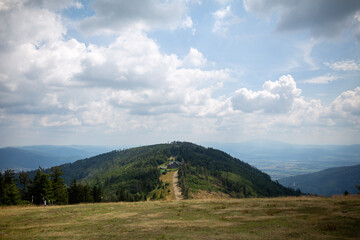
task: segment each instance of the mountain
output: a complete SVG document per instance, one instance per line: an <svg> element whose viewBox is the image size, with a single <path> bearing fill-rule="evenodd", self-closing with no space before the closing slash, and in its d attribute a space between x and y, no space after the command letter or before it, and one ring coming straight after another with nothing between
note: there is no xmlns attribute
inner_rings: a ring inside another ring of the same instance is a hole
<svg viewBox="0 0 360 240"><path fill-rule="evenodd" d="M289 144L277 141L261 140L255 140L251 141L238 143L204 143L204 145L213 147L219 149L228 153L235 157L241 158L243 161L247 162L265 172L269 174L273 180L280 179L285 177L316 172L325 169L334 167L349 166L360 164L360 145L305 145Z"/></svg>
<svg viewBox="0 0 360 240"><path fill-rule="evenodd" d="M292 190L272 181L268 175L240 160L232 157L224 152L210 148L206 148L195 144L183 142L176 142L169 144L160 144L104 153L93 157L66 164L60 166L64 173L63 178L68 185L74 184L73 179L94 186L100 186L104 192L105 200L113 201L121 198L124 194L135 199L149 197L150 193L157 189L165 189L162 182L158 179L161 175L160 167L172 163L176 162L180 164L179 171L179 181L183 190L184 197L190 197L200 191L207 191L222 192L234 197L259 197L272 196L295 195L299 193Z"/></svg>
<svg viewBox="0 0 360 240"><path fill-rule="evenodd" d="M40 166L46 168L70 162L92 156L102 153L110 151L111 149L106 147L88 146L58 146L43 145L39 146L33 146L13 147L9 147L0 149L0 170L13 169L18 172L19 171L27 171L31 170L36 169Z"/></svg>
<svg viewBox="0 0 360 240"><path fill-rule="evenodd" d="M342 194L346 191L352 194L359 192L355 187L355 185L360 185L360 165L354 165L356 166L351 166L331 168L327 169L317 172L309 174L294 176L289 177L278 180L278 182L285 186L290 187L299 188L302 192L320 195L328 196Z"/></svg>
<svg viewBox="0 0 360 240"><path fill-rule="evenodd" d="M33 152L26 150L15 148L9 147L0 149L0 170L13 169L16 171L25 171L34 169L40 166L49 167L51 162L55 165L61 164L61 162L54 158L49 156L46 156L40 153Z"/></svg>

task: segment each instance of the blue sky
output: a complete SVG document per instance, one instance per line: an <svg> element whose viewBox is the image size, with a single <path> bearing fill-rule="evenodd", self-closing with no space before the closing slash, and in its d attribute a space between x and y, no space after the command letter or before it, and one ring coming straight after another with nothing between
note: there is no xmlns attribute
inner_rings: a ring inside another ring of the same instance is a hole
<svg viewBox="0 0 360 240"><path fill-rule="evenodd" d="M80 1L0 0L0 146L48 144L139 145L179 140L198 142L240 142L255 139L265 139L304 144L356 144L360 142L360 2L355 0L287 0L268 1L264 0L211 0L207 1L193 0Z"/></svg>

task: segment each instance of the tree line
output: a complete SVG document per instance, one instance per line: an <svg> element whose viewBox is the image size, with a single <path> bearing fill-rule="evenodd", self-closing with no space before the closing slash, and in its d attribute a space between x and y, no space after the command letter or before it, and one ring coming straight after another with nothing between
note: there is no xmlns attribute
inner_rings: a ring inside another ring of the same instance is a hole
<svg viewBox="0 0 360 240"><path fill-rule="evenodd" d="M40 168L37 170L35 176L31 180L26 172L20 172L17 180L15 177L15 173L12 169L7 170L2 173L0 171L0 205L15 205L22 204L45 205L51 205L55 204L58 205L73 204L83 202L98 202L102 201L102 191L101 187L95 185L91 187L87 184L78 183L75 179L72 182L69 187L65 183L62 177L63 173L60 167L52 167L49 173L45 173L44 169Z"/></svg>

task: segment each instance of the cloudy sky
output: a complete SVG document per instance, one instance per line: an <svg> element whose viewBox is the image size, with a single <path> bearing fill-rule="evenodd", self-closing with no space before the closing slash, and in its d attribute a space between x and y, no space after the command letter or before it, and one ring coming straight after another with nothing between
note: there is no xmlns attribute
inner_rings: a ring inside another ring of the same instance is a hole
<svg viewBox="0 0 360 240"><path fill-rule="evenodd" d="M134 0L130 1L94 0L0 0L0 146L48 144L140 145L178 140L197 142L240 142L255 139L272 139L291 143L320 144L349 144L360 143L360 1L356 0L243 0Z"/></svg>

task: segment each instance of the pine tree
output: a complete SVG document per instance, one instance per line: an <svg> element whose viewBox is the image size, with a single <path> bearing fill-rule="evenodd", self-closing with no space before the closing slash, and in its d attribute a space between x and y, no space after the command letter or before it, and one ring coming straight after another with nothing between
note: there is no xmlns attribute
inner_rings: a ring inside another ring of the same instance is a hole
<svg viewBox="0 0 360 240"><path fill-rule="evenodd" d="M102 190L100 186L96 187L98 186L94 185L91 193L92 193L93 198L94 202L101 202L102 200Z"/></svg>
<svg viewBox="0 0 360 240"><path fill-rule="evenodd" d="M63 174L63 172L60 167L52 167L51 170L52 171L51 175L51 179L53 191L53 199L51 199L54 203L60 205L69 203L68 202L68 194L66 185L64 181L61 177Z"/></svg>
<svg viewBox="0 0 360 240"><path fill-rule="evenodd" d="M5 191L5 187L4 178L0 170L0 205L4 204Z"/></svg>
<svg viewBox="0 0 360 240"><path fill-rule="evenodd" d="M9 169L4 172L3 183L3 189L2 204L9 205L15 205L20 203L20 199L19 190L14 181L14 176L15 174L13 170Z"/></svg>
<svg viewBox="0 0 360 240"><path fill-rule="evenodd" d="M77 183L76 179L73 179L68 189L68 202L71 204L78 203L80 202L79 195L79 190L80 190L77 184Z"/></svg>
<svg viewBox="0 0 360 240"><path fill-rule="evenodd" d="M20 191L22 201L23 200L31 200L28 195L28 190L30 181L29 177L27 173L22 171L22 172L19 173L19 182L21 186Z"/></svg>
<svg viewBox="0 0 360 240"><path fill-rule="evenodd" d="M86 185L80 185L81 189L81 191L80 191L82 194L81 198L81 202L93 202L92 190L88 184L84 184Z"/></svg>
<svg viewBox="0 0 360 240"><path fill-rule="evenodd" d="M31 183L30 187L29 188L29 195L31 195L32 200L34 204L43 204L43 200L49 201L53 199L52 183L49 178L49 175L44 173L42 168L39 167L34 178Z"/></svg>

